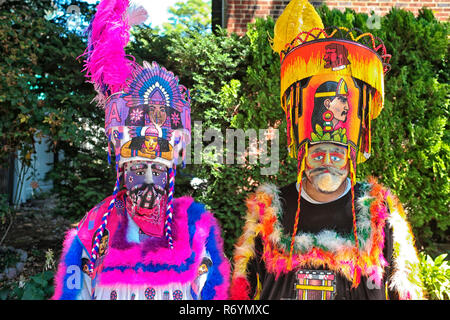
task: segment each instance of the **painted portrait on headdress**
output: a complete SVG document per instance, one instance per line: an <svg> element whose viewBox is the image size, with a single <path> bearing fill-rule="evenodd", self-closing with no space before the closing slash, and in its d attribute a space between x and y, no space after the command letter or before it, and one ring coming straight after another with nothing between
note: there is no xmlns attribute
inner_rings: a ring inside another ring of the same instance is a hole
<svg viewBox="0 0 450 320"><path fill-rule="evenodd" d="M346 146L351 146L356 158L362 163L370 154L370 122L379 112L382 106L383 74L382 62L370 49L361 47L357 44L342 40L330 40L313 42L294 48L284 57L281 67L282 105L286 113L288 125L288 142L292 156L306 144L312 144L322 142L329 142ZM365 72L368 63L372 65L375 70L370 76Z"/></svg>

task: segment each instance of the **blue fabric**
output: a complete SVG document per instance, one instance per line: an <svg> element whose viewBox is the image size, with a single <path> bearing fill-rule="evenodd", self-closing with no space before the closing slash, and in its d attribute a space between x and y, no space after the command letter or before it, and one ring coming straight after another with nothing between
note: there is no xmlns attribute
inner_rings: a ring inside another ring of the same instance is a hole
<svg viewBox="0 0 450 320"><path fill-rule="evenodd" d="M192 252L191 256L185 260L185 262L179 265L159 264L148 263L150 264L137 263L135 266L123 266L105 267L101 272L108 272L116 270L124 271L130 269L134 270L136 273L140 269L145 272L149 272L156 273L160 271L167 270L173 270L176 272L181 273L187 271L194 262L195 260L195 252Z"/></svg>
<svg viewBox="0 0 450 320"><path fill-rule="evenodd" d="M196 294L192 288L191 286L190 292L193 299L194 300L198 300L197 294Z"/></svg>
<svg viewBox="0 0 450 320"><path fill-rule="evenodd" d="M206 241L206 249L210 256L212 261L212 265L208 271L208 276L201 293L202 300L212 300L216 295L215 287L223 283L223 276L220 272L219 267L223 262L223 258L220 253L219 246L215 235L216 227L212 227Z"/></svg>
<svg viewBox="0 0 450 320"><path fill-rule="evenodd" d="M126 212L126 218L128 221L128 227L127 231L126 236L127 241L131 243L140 243L139 228L138 226L128 214Z"/></svg>
<svg viewBox="0 0 450 320"><path fill-rule="evenodd" d="M64 258L64 263L66 267L66 274L65 273L63 288L61 297L58 299L63 300L76 300L81 291L83 285L82 262L81 260L83 247L79 238L75 236ZM73 284L72 278L78 276L79 286L75 286L75 288L69 288L68 285L72 286ZM73 267L69 270L67 269L67 268Z"/></svg>
<svg viewBox="0 0 450 320"><path fill-rule="evenodd" d="M216 227L212 227L209 232L208 238L206 240L206 249L210 256L212 261L212 265L208 271L208 276L200 295L203 300L212 300L216 295L215 287L223 283L223 276L220 272L219 267L223 262L220 252L216 237L215 238ZM196 230L195 225L197 221L201 219L202 214L207 212L204 204L196 202L193 202L188 209L188 220L190 239L190 245L192 245L192 241Z"/></svg>
<svg viewBox="0 0 450 320"><path fill-rule="evenodd" d="M201 203L195 202L193 202L189 207L187 211L188 215L189 236L190 245L192 246L192 243L194 235L196 230L196 226L195 225L197 221L201 219L202 214L206 212L205 205Z"/></svg>

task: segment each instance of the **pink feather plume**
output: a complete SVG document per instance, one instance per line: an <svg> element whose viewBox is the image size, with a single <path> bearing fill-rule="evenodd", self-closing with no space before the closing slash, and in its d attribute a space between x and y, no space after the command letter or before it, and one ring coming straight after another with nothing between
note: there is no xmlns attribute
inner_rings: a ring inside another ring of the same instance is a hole
<svg viewBox="0 0 450 320"><path fill-rule="evenodd" d="M134 58L131 59L126 55L125 48L129 41L129 35L130 25L127 12L129 4L129 0L102 0L97 7L97 12L89 28L90 34L88 47L85 53L87 57L85 65L86 75L94 85L99 94L98 100L102 100L108 95L121 91L126 85L132 74L134 62Z"/></svg>

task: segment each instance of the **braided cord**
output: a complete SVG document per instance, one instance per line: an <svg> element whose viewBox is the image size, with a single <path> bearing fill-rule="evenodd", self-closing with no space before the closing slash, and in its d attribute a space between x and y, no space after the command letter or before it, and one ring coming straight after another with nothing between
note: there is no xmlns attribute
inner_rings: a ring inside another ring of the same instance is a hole
<svg viewBox="0 0 450 320"><path fill-rule="evenodd" d="M355 193L354 186L356 182L355 169L354 165L356 160L351 155L351 146L348 146L348 155L350 171L351 181L351 193L352 213L353 227L353 231L355 242L356 252L354 266L354 272L353 279L352 288L356 288L359 284L360 280L360 266L359 268L360 253L359 242L357 232L356 214L355 205Z"/></svg>
<svg viewBox="0 0 450 320"><path fill-rule="evenodd" d="M93 272L94 270L95 263L97 259L99 250L99 245L101 240L103 236L104 231L108 223L108 218L111 213L114 206L116 200L116 196L120 188L120 181L119 164L118 166L120 156L116 156L116 181L115 186L113 192L113 197L110 202L106 211L102 218L102 222L96 231L96 235L94 244L91 251L91 257L89 267L90 272Z"/></svg>
<svg viewBox="0 0 450 320"><path fill-rule="evenodd" d="M292 269L292 258L295 242L295 238L298 230L298 226L300 211L301 194L302 186L302 176L305 169L306 156L308 151L307 144L305 144L299 149L298 156L298 171L297 182L299 185L299 191L297 203L297 208L293 232L291 238L289 257L288 262L287 269L290 270Z"/></svg>
<svg viewBox="0 0 450 320"><path fill-rule="evenodd" d="M168 196L166 213L165 228L165 235L170 249L173 249L172 225L173 215L173 206L174 188L174 184L176 172L176 167L174 164L173 168L169 168L168 170L169 180L169 191Z"/></svg>

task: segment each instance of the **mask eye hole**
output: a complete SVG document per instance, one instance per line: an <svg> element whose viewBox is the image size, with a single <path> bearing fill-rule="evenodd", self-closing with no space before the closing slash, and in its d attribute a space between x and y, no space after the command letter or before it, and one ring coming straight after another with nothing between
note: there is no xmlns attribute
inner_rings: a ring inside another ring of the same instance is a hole
<svg viewBox="0 0 450 320"><path fill-rule="evenodd" d="M341 158L336 156L331 156L331 160L334 162L337 162L341 160Z"/></svg>
<svg viewBox="0 0 450 320"><path fill-rule="evenodd" d="M313 158L313 160L318 161L319 161L323 160L324 156L322 155L318 156L317 156Z"/></svg>
<svg viewBox="0 0 450 320"><path fill-rule="evenodd" d="M129 172L131 172L138 176L142 176L145 175L146 171L148 167L147 164L143 163L139 163L131 165L128 169L127 167L126 170Z"/></svg>
<svg viewBox="0 0 450 320"><path fill-rule="evenodd" d="M152 164L152 172L153 176L157 177L163 174L167 171L167 168L165 166L159 165L154 164L153 166Z"/></svg>

